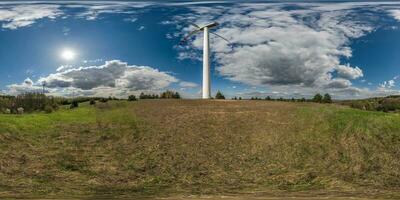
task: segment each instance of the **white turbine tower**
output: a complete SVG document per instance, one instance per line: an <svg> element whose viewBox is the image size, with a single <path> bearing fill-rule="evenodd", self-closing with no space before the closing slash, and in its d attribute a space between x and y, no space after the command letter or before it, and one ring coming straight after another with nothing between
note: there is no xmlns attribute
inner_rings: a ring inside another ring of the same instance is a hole
<svg viewBox="0 0 400 200"><path fill-rule="evenodd" d="M203 99L207 99L211 98L210 89L211 89L210 78L210 64L209 59L210 55L209 50L210 52L209 43L209 33L213 34L223 39L229 43L229 41L225 38L215 33L211 32L209 32L209 29L215 27L219 25L217 22L213 22L203 26L199 26L191 23L196 29L192 31L185 37L181 40L181 44L187 41L189 37L199 32L203 31L204 36L203 39L203 80L202 93L202 97Z"/></svg>

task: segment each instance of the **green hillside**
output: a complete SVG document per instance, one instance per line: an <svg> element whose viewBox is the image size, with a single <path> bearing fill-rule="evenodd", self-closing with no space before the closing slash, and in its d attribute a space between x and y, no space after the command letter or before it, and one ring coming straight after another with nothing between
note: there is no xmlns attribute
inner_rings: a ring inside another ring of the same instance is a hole
<svg viewBox="0 0 400 200"><path fill-rule="evenodd" d="M207 194L248 195L254 192L274 196L298 194L394 198L400 198L400 114L364 111L336 105L262 101L212 101L190 100L142 100L137 102L111 101L94 105L82 104L76 109L63 108L50 114L40 113L20 115L0 115L0 197L102 197L113 196L126 197L192 195Z"/></svg>

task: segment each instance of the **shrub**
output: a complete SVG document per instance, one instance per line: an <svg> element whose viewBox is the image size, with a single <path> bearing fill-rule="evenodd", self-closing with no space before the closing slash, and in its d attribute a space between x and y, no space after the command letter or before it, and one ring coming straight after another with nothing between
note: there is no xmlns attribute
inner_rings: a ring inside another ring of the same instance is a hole
<svg viewBox="0 0 400 200"><path fill-rule="evenodd" d="M77 108L79 105L78 101L74 101L76 100L72 101L71 106L70 104L70 109Z"/></svg>
<svg viewBox="0 0 400 200"><path fill-rule="evenodd" d="M321 94L317 93L313 98L313 102L322 103L323 98Z"/></svg>
<svg viewBox="0 0 400 200"><path fill-rule="evenodd" d="M128 100L129 101L136 101L137 100L135 95L129 95Z"/></svg>
<svg viewBox="0 0 400 200"><path fill-rule="evenodd" d="M332 99L330 95L327 93L326 93L323 98L322 101L324 103L332 103Z"/></svg>
<svg viewBox="0 0 400 200"><path fill-rule="evenodd" d="M104 98L102 98L101 97L100 102L104 103L108 102L108 99Z"/></svg>
<svg viewBox="0 0 400 200"><path fill-rule="evenodd" d="M52 106L48 105L46 105L44 109L45 113L52 113L54 111Z"/></svg>
<svg viewBox="0 0 400 200"><path fill-rule="evenodd" d="M95 105L96 103L97 102L93 99L90 100L90 105Z"/></svg>
<svg viewBox="0 0 400 200"><path fill-rule="evenodd" d="M387 99L383 99L380 104L377 108L377 110L386 112L399 110L400 108L400 100L399 100L395 98L385 98Z"/></svg>
<svg viewBox="0 0 400 200"><path fill-rule="evenodd" d="M225 96L218 90L216 94L215 99L225 99Z"/></svg>
<svg viewBox="0 0 400 200"><path fill-rule="evenodd" d="M17 110L17 114L24 114L24 108L22 107L18 107Z"/></svg>
<svg viewBox="0 0 400 200"><path fill-rule="evenodd" d="M11 110L7 108L5 109L4 109L3 113L6 114L11 114Z"/></svg>

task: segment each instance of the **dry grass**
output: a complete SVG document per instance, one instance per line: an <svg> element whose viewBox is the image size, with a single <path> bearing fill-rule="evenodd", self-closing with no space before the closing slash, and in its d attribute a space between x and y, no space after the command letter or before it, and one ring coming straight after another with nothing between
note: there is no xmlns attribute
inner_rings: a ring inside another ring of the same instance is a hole
<svg viewBox="0 0 400 200"><path fill-rule="evenodd" d="M96 108L85 106L74 111L61 111L49 115L17 116L13 119L0 116L0 179L0 196L21 197L66 197L70 196L93 197L117 196L122 197L187 195L192 194L235 194L281 196L293 194L322 196L328 194L361 196L399 197L400 181L400 115L360 111L333 105L256 101L210 101L188 100L147 100L136 102L113 102L105 104L97 104ZM44 122L37 128L25 128L36 126L28 123L42 123L38 118Z"/></svg>

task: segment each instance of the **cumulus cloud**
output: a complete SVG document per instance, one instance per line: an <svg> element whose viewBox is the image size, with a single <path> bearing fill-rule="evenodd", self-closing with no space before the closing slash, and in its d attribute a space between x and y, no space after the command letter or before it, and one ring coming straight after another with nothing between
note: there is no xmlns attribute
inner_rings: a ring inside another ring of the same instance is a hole
<svg viewBox="0 0 400 200"><path fill-rule="evenodd" d="M378 86L381 88L389 89L395 87L395 80L392 79L392 80L385 81Z"/></svg>
<svg viewBox="0 0 400 200"><path fill-rule="evenodd" d="M338 76L343 77L341 78L352 79L356 79L362 77L363 77L363 73L361 69L358 67L352 67L348 65L339 65L334 69L336 69Z"/></svg>
<svg viewBox="0 0 400 200"><path fill-rule="evenodd" d="M156 69L146 66L142 66L128 65L127 63L116 60L106 61L104 65L98 66L82 67L70 69L65 71L49 75L40 79L39 82L45 81L47 83L47 87L53 88L60 87L60 88L71 87L78 88L84 90L89 90L100 87L120 88L124 88L132 90L149 90L165 88L174 82L178 82L176 78L164 72L161 72Z"/></svg>
<svg viewBox="0 0 400 200"><path fill-rule="evenodd" d="M333 79L324 87L329 88L338 88L340 89L349 88L352 84L349 80L340 78L335 78L337 79Z"/></svg>
<svg viewBox="0 0 400 200"><path fill-rule="evenodd" d="M57 72L41 78L35 82L28 78L22 84L14 84L7 86L8 90L7 92L11 94L18 94L30 91L41 91L41 83L46 83L46 87L49 92L54 95L67 96L73 92L77 95L92 96L115 96L124 97L131 93L142 91L151 91L156 92L169 86L173 83L180 81L173 76L165 72L162 72L152 67L144 66L129 65L125 62L117 60L112 60L110 61L106 61L104 65L96 66L72 68L67 68L66 70Z"/></svg>
<svg viewBox="0 0 400 200"><path fill-rule="evenodd" d="M178 24L188 20L200 25L212 21L216 21L222 24L213 31L230 39L230 44L211 35L211 44L214 60L217 64L216 69L218 74L232 81L254 86L265 86L273 89L282 86L296 87L300 91L305 91L309 89L313 91L333 91L351 94L362 93L362 89L358 90L352 85L351 80L363 77L362 68L341 63L342 58L348 58L352 56L352 51L350 47L350 41L361 37L375 29L374 24L377 18L371 12L361 16L352 9L364 7L369 9L370 4L366 3L340 4L329 4L317 3L307 4L297 3L288 11L287 4L273 3L253 3L251 4L237 4L228 7L218 6L213 7L199 6L191 6L191 13L176 16L165 25ZM178 59L198 59L202 48L203 36L200 34L193 37L189 42L190 49L184 48L178 48ZM192 30L192 26L180 27L177 33L181 32L186 33ZM183 34L169 34L181 38Z"/></svg>
<svg viewBox="0 0 400 200"><path fill-rule="evenodd" d="M30 78L26 78L21 84L12 84L7 86L7 90L6 92L7 94L16 95L25 93L30 92L42 92L42 87L38 85L34 85L34 83Z"/></svg>
<svg viewBox="0 0 400 200"><path fill-rule="evenodd" d="M60 5L50 5L22 4L20 5L16 5L12 6L8 5L0 5L0 22L2 22L2 28L7 29L16 29L22 27L28 26L36 22L37 20L46 18L53 19L60 16L63 12L59 9Z"/></svg>

